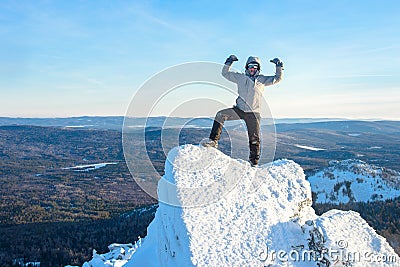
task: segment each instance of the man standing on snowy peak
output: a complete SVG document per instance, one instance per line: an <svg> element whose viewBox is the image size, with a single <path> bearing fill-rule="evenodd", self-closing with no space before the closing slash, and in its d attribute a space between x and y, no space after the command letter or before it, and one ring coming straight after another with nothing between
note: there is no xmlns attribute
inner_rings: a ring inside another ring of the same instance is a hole
<svg viewBox="0 0 400 267"><path fill-rule="evenodd" d="M217 148L224 122L228 120L237 120L241 119L245 121L247 128L250 152L249 159L252 166L257 166L260 156L260 107L262 95L265 86L272 85L279 82L282 78L283 63L277 58L269 61L276 65L276 74L273 76L265 76L260 74L260 58L251 56L247 60L245 67L245 73L234 72L230 70L232 63L238 60L236 56L232 55L227 58L222 70L222 76L228 80L237 84L238 92L239 95L236 100L236 105L231 108L221 110L216 114L211 132L208 141L202 142L202 146Z"/></svg>

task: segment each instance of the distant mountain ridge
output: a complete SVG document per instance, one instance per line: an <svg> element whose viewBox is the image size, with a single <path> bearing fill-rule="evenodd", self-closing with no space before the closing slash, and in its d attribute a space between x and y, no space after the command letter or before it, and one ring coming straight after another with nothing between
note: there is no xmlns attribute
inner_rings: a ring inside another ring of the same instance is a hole
<svg viewBox="0 0 400 267"><path fill-rule="evenodd" d="M128 121L130 125L140 127L146 126L151 127L162 127L165 123L170 126L179 125L185 125L188 127L211 127L213 118L191 118L169 117L162 116L145 118L147 117L127 118L127 119L123 116L82 116L80 117L52 118L22 118L0 117L0 126L11 125L21 125L44 126L80 128L95 129L104 129L121 130L124 124L124 120ZM309 124L318 123L315 127L324 127L324 123L335 122L348 122L352 120L337 118L279 118L274 120L275 124L289 125L298 124ZM272 119L266 118L262 119L262 125L270 124ZM285 130L285 125L281 127ZM365 122L371 122L368 120L364 121Z"/></svg>
<svg viewBox="0 0 400 267"><path fill-rule="evenodd" d="M106 129L121 130L123 124L124 116L83 116L81 117L52 118L22 118L0 117L0 126L19 125L44 126L42 127L63 127L95 129Z"/></svg>

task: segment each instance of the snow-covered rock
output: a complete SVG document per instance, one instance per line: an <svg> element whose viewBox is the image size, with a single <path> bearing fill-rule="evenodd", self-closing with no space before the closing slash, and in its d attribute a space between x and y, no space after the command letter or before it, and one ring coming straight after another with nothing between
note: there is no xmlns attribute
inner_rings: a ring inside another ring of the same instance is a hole
<svg viewBox="0 0 400 267"><path fill-rule="evenodd" d="M95 249L93 252L93 256L92 260L88 263L84 263L83 267L100 266L120 267L124 266L132 256L136 250L141 244L141 238L140 240L134 244L136 245L128 244L112 244L107 247L111 252L104 254L98 254Z"/></svg>
<svg viewBox="0 0 400 267"><path fill-rule="evenodd" d="M388 169L368 164L360 160L351 159L340 161L331 161L328 167L316 173L308 178L312 190L317 196L315 201L318 203L335 203L333 204L352 202L363 202L381 200L392 199L400 196L400 173L393 170Z"/></svg>
<svg viewBox="0 0 400 267"><path fill-rule="evenodd" d="M293 161L281 160L256 168L251 167L247 162L232 159L216 149L187 145L173 149L169 154L164 176L159 183L159 205L154 219L148 228L148 235L137 244L126 249L114 245L108 254L102 255L94 254L94 259L83 266L122 266L126 267L143 266L171 266L175 267L202 266L349 266L399 266L399 258L383 237L379 236L356 212L332 210L320 216L316 216L311 206L311 189L301 167Z"/></svg>

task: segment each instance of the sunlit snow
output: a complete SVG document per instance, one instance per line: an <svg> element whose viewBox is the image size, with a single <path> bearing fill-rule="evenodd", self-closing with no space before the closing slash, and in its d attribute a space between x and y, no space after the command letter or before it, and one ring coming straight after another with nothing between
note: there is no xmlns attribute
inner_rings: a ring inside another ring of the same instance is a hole
<svg viewBox="0 0 400 267"><path fill-rule="evenodd" d="M111 244L109 253L99 254L94 250L92 260L85 263L82 267L119 266L129 267L142 266L148 267L231 266L299 266L304 267L329 266L398 266L399 258L383 237L379 236L356 212L333 210L317 217L311 206L311 189L302 169L298 164L289 160L281 160L257 168L251 167L249 163L230 158L216 149L187 145L172 149L165 167L165 174L159 182L158 190L160 201L154 219L148 227L146 236L136 243L124 245ZM381 257L378 265L375 261L377 256L386 256L384 263ZM175 207L175 200L183 205ZM192 191L187 188L197 189ZM225 191L220 188L230 189Z"/></svg>

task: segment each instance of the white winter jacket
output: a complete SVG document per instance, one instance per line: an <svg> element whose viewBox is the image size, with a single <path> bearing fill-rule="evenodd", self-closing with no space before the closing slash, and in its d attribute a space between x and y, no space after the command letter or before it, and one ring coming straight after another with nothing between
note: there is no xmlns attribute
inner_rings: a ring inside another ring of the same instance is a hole
<svg viewBox="0 0 400 267"><path fill-rule="evenodd" d="M268 76L260 75L258 69L254 76L251 77L247 69L245 73L234 72L230 70L231 64L228 63L223 66L222 71L222 76L228 80L237 84L239 97L236 100L236 106L242 110L246 112L251 112L260 113L261 109L260 106L262 95L264 91L264 87L278 83L282 78L282 67L276 66L276 74L273 76ZM252 62L256 62L261 66L259 57L249 57L246 63L246 65Z"/></svg>

